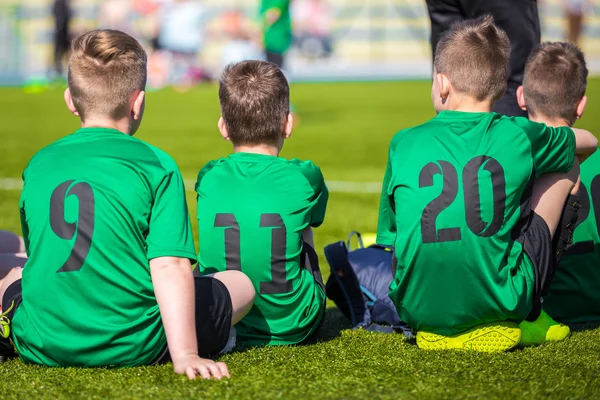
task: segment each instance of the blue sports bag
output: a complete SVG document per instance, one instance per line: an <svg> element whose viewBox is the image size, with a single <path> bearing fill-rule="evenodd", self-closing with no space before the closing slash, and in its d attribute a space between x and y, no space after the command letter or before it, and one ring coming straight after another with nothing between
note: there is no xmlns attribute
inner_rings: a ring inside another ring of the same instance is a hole
<svg viewBox="0 0 600 400"><path fill-rule="evenodd" d="M397 332L402 332L408 337L412 337L412 333L406 324L401 321L394 305L388 295L389 287L393 279L393 252L392 248L375 244L364 248L361 236L358 232L352 232L346 242L342 241L326 246L324 250L325 256L330 266L331 273L326 285L326 294L350 321L353 327L388 333ZM359 245L358 249L350 251L350 242L353 236L357 236Z"/></svg>

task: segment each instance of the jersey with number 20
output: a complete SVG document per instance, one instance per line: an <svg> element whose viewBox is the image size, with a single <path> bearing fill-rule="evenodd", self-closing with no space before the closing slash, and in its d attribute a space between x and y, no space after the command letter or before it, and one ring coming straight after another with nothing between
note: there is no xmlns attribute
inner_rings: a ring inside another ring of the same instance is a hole
<svg viewBox="0 0 600 400"><path fill-rule="evenodd" d="M574 161L575 137L570 128L552 128L521 118L507 118L494 113L471 113L443 110L438 116L422 125L399 132L391 141L388 163L382 191L378 231L378 243L395 246L397 262L395 278L390 287L390 295L402 319L415 329L446 335L451 335L485 322L504 320L523 320L531 310L534 282L534 269L531 259L525 254L520 238L530 219L530 199L533 181L542 174L555 171L568 172Z"/></svg>
<svg viewBox="0 0 600 400"><path fill-rule="evenodd" d="M130 366L151 364L166 347L166 339L149 269L149 260L160 257L180 257L195 260L195 252L182 177L174 161L164 152L137 139L113 129L83 128L39 151L30 161L23 175L24 186L21 198L21 220L29 258L23 270L22 287L23 302L16 311L13 321L13 338L20 357L24 362L55 366Z"/></svg>
<svg viewBox="0 0 600 400"><path fill-rule="evenodd" d="M303 263L303 232L308 226L318 227L324 220L328 194L320 169L310 161L288 160L274 156L240 152L208 164L200 171L196 185L200 241L199 264L201 275L228 270L240 270L250 278L256 290L254 306L236 327L239 342L251 345L298 344L316 331L323 317L325 305L325 294L319 277Z"/></svg>

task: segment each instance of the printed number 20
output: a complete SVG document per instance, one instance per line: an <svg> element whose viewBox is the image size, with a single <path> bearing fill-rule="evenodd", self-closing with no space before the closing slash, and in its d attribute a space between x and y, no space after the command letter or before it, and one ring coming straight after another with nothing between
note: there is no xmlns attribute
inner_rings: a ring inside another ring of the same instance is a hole
<svg viewBox="0 0 600 400"><path fill-rule="evenodd" d="M79 271L82 267L89 253L92 243L92 238L94 230L94 216L95 202L93 190L89 184L84 182L80 182L73 185L74 180L70 180L59 185L52 193L50 203L50 226L54 233L59 237L66 240L72 240L75 235L75 242L72 250L69 256L63 265L57 272L68 272ZM71 195L76 196L79 202L78 215L77 221L73 222L69 222L65 221L65 204L66 198Z"/></svg>
<svg viewBox="0 0 600 400"><path fill-rule="evenodd" d="M472 232L481 237L489 237L497 233L502 225L504 217L506 195L504 170L496 159L486 156L478 156L469 161L463 170L462 174L465 208L466 220L467 225ZM436 163L432 162L427 164L421 171L419 177L419 188L433 186L434 175L441 174L443 178L443 186L441 194L426 206L421 217L421 230L423 243L429 243L455 241L462 239L460 228L451 228L437 229L436 222L438 215L453 203L458 193L458 175L455 167L448 162L440 160ZM491 174L493 193L493 215L491 223L487 224L481 217L481 209L479 181L479 172L482 167Z"/></svg>
<svg viewBox="0 0 600 400"><path fill-rule="evenodd" d="M279 294L288 293L293 290L292 281L287 279L286 264L286 228L280 214L265 213L261 215L260 224L260 228L272 228L271 255L271 269L272 281L264 282L260 282L260 294ZM241 243L240 228L234 214L230 213L216 214L214 227L225 227L225 238L226 270L241 270Z"/></svg>

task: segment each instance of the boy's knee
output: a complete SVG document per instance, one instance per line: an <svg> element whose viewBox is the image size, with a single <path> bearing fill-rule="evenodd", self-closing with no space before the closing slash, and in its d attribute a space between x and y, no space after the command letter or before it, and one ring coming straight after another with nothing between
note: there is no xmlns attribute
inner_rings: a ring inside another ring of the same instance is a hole
<svg viewBox="0 0 600 400"><path fill-rule="evenodd" d="M253 302L255 298L256 294L253 283L247 275L240 271L234 270L227 271L219 272L212 276L222 282L228 289L230 293L240 294L244 294L246 298L250 298L250 301Z"/></svg>

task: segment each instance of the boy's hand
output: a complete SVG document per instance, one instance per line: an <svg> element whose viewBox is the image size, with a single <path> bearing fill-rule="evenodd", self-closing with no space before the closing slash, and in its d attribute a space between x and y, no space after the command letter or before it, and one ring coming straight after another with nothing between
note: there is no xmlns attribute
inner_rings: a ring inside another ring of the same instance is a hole
<svg viewBox="0 0 600 400"><path fill-rule="evenodd" d="M211 360L201 358L195 354L187 354L175 359L173 357L173 362L175 373L183 375L183 374L187 375L189 379L194 379L199 375L204 379L209 379L213 377L219 380L223 377L229 378L230 376L228 369L225 363L221 362L215 362Z"/></svg>

